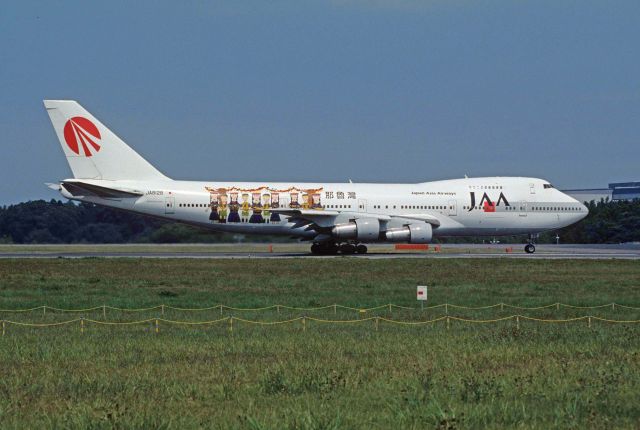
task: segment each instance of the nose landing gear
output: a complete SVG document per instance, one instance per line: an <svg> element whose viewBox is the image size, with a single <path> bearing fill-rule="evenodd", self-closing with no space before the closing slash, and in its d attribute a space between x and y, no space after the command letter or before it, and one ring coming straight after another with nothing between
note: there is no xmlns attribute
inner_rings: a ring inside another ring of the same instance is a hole
<svg viewBox="0 0 640 430"><path fill-rule="evenodd" d="M525 247L524 250L527 254L531 254L535 253L536 249L534 242L535 240L538 236L537 234L529 234L528 243Z"/></svg>

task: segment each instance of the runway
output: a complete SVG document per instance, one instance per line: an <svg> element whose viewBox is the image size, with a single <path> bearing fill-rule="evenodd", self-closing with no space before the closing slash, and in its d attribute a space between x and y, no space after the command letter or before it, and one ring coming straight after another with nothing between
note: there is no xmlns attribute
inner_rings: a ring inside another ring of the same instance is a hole
<svg viewBox="0 0 640 430"><path fill-rule="evenodd" d="M389 259L415 258L428 259L476 258L489 259L503 258L514 259L590 259L594 260L613 259L640 260L640 244L602 245L537 245L537 251L533 254L526 254L523 249L523 245L512 245L448 244L442 245L439 251L435 251L433 245L428 251L396 251L391 245L369 245L369 254L342 256L316 256L309 253L307 244L252 244L172 245L133 245L0 245L0 259L48 258L138 258L255 259L270 258L281 259L304 258L319 258L323 259L340 258Z"/></svg>

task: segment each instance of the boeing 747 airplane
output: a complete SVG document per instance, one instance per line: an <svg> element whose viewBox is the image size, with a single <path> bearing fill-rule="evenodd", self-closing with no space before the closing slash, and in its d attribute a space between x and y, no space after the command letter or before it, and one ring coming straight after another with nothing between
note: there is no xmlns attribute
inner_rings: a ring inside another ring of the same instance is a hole
<svg viewBox="0 0 640 430"><path fill-rule="evenodd" d="M554 188L549 182L542 179L518 177L497 177L467 178L408 184L242 182L206 181L202 182L173 180L161 173L74 100L44 100L45 106L74 177L49 185L68 199L95 204L184 223L217 231L256 234L286 235L311 242L311 251L315 254L350 254L367 252L366 243L382 242L426 244L436 237L471 236L528 235L529 240L524 249L527 253L535 252L534 238L541 232L567 226L584 218L589 212L583 204Z"/></svg>

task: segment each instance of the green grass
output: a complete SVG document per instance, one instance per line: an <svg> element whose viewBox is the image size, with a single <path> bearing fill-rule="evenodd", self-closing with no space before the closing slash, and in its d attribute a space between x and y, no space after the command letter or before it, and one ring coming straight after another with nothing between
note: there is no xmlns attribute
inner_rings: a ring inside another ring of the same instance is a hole
<svg viewBox="0 0 640 430"><path fill-rule="evenodd" d="M282 326L259 326L236 322L231 333L227 322L214 326L186 327L162 324L157 335L152 324L111 327L87 324L82 335L78 324L48 328L31 328L9 325L0 342L0 428L427 428L612 428L640 427L640 325L577 322L561 324L507 321L484 325L456 322L414 327L368 322L351 325L327 325L308 320L305 329L299 321ZM526 260L412 260L312 259L270 260L45 259L41 260L0 260L0 308L25 308L41 305L77 308L103 305L142 307L164 304L186 307L201 307L221 303L241 307L258 307L277 303L305 307L338 303L359 308L388 303L415 306L415 284L428 284L431 305L446 302L474 306L503 302L531 306L562 302L587 306L612 302L640 306L640 264L632 261ZM223 315L271 321L305 314L322 318L358 319L357 311L322 311L224 311ZM542 318L559 318L590 314L613 319L640 319L640 311L617 309L574 310L553 308L519 313ZM74 314L37 311L19 314L0 313L0 319L51 323L81 316L102 320L102 311ZM401 320L424 320L443 315L443 310L381 310L369 313ZM450 310L450 314L482 319L513 314L513 310ZM194 313L167 311L166 318L184 320L220 318L219 310ZM108 321L159 317L158 311L131 313L108 311Z"/></svg>

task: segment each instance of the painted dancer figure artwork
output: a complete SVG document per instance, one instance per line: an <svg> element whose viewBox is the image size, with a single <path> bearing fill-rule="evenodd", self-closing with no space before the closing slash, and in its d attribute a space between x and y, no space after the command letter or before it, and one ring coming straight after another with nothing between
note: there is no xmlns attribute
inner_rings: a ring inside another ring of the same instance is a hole
<svg viewBox="0 0 640 430"><path fill-rule="evenodd" d="M262 203L263 211L262 213L264 221L265 222L269 223L270 221L270 214L271 198L270 194L266 194L262 195Z"/></svg>
<svg viewBox="0 0 640 430"><path fill-rule="evenodd" d="M322 209L321 200L321 194L318 192L314 192L312 195L312 201L311 208L314 209Z"/></svg>
<svg viewBox="0 0 640 430"><path fill-rule="evenodd" d="M310 204L309 194L308 193L304 193L302 196L302 206L301 204L302 209L310 209L311 205Z"/></svg>
<svg viewBox="0 0 640 430"><path fill-rule="evenodd" d="M253 212L250 218L249 223L263 223L264 221L262 216L261 193L259 192L252 192L252 208Z"/></svg>
<svg viewBox="0 0 640 430"><path fill-rule="evenodd" d="M280 208L279 201L279 193L277 192L272 192L271 197L271 208L274 209L278 209ZM270 219L270 223L274 223L282 221L279 214L275 212L271 212Z"/></svg>
<svg viewBox="0 0 640 430"><path fill-rule="evenodd" d="M213 222L215 222L219 221L218 204L218 192L216 191L211 190L210 193L210 204L211 212L209 216L209 220Z"/></svg>
<svg viewBox="0 0 640 430"><path fill-rule="evenodd" d="M238 191L233 191L229 193L230 198L229 207L229 211L228 223L238 223L241 221L239 211L240 206L238 200Z"/></svg>
<svg viewBox="0 0 640 430"><path fill-rule="evenodd" d="M300 208L299 197L299 193L296 191L291 191L290 194L290 203L289 207L292 209L298 209Z"/></svg>
<svg viewBox="0 0 640 430"><path fill-rule="evenodd" d="M242 194L241 213L241 220L244 224L249 222L250 213L250 209L251 207L249 201L249 194L245 193Z"/></svg>
<svg viewBox="0 0 640 430"><path fill-rule="evenodd" d="M220 189L220 192L218 200L219 202L219 209L218 207L219 215L219 223L226 223L227 221L228 209L228 197L226 193L226 189Z"/></svg>

